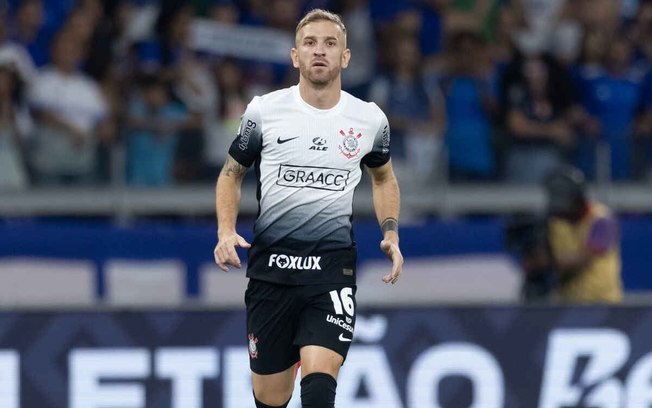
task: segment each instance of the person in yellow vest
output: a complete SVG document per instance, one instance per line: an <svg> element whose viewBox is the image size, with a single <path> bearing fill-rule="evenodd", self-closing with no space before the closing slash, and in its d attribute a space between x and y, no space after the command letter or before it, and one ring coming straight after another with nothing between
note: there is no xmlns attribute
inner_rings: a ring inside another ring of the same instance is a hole
<svg viewBox="0 0 652 408"><path fill-rule="evenodd" d="M554 299L560 302L597 303L613 303L622 301L623 293L621 275L620 235L618 222L608 207L587 197L583 173L576 168L565 166L552 173L544 182L548 200L548 236L554 269L557 273L557 281L554 292Z"/></svg>

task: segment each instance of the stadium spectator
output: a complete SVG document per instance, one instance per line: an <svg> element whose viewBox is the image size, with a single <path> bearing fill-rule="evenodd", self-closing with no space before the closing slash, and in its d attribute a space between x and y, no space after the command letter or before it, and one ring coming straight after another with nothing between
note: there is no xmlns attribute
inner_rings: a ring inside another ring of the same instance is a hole
<svg viewBox="0 0 652 408"><path fill-rule="evenodd" d="M606 206L596 201L589 199L585 190L583 174L577 168L565 167L557 170L546 179L545 184L548 200L548 236L552 257L552 262L557 273L557 282L554 290L556 300L563 302L581 302L585 303L608 302L618 302L622 300L623 292L621 278L620 238L617 220Z"/></svg>
<svg viewBox="0 0 652 408"><path fill-rule="evenodd" d="M605 69L603 65L608 45L608 37L604 31L591 30L585 32L581 48L580 56L575 65L571 67L572 78L574 82L574 87L577 91L583 118L578 134L578 138L575 156L575 163L589 180L594 180L596 176L596 158L601 129L600 121L595 117L589 114L585 107L589 104L585 97L589 94L589 84L604 74Z"/></svg>
<svg viewBox="0 0 652 408"><path fill-rule="evenodd" d="M603 30L610 35L617 33L622 22L621 19L620 7L622 2L619 0L574 0L579 2L577 17L582 25L586 30Z"/></svg>
<svg viewBox="0 0 652 408"><path fill-rule="evenodd" d="M127 180L130 185L154 187L168 186L173 184L174 161L179 140L179 132L185 128L194 125L186 109L181 105L172 100L166 83L161 77L151 74L145 74L138 80L138 90L128 103L126 130L127 156Z"/></svg>
<svg viewBox="0 0 652 408"><path fill-rule="evenodd" d="M240 19L240 11L237 6L235 0L214 0L209 10L209 18L215 21L225 24L233 25L237 25Z"/></svg>
<svg viewBox="0 0 652 408"><path fill-rule="evenodd" d="M217 175L219 170L225 162L229 147L240 126L240 119L244 113L248 102L251 96L247 94L242 70L235 59L224 59L215 68L216 81L219 92L219 102L216 107L216 111L212 118L212 122L206 136L206 148L203 153L212 177Z"/></svg>
<svg viewBox="0 0 652 408"><path fill-rule="evenodd" d="M449 45L449 55L446 74L442 80L442 88L445 100L448 125L445 138L449 164L449 174L452 181L487 180L495 176L495 165L492 123L492 115L497 111L497 101L494 83L495 79L484 41L478 33L465 31L453 35Z"/></svg>
<svg viewBox="0 0 652 408"><path fill-rule="evenodd" d="M496 23L489 41L489 48L492 61L500 72L514 59L515 47L514 40L512 35L518 23L516 14L513 8L505 5L497 9Z"/></svg>
<svg viewBox="0 0 652 408"><path fill-rule="evenodd" d="M366 99L368 94L369 89L376 73L376 64L377 60L376 49L376 34L371 16L370 4L370 0L349 0L347 1L339 1L340 5L336 9L338 13L342 15L342 19L347 27L347 44L353 55L356 55L356 63L351 66L342 73L343 89L359 98Z"/></svg>
<svg viewBox="0 0 652 408"><path fill-rule="evenodd" d="M8 20L8 8L0 6L0 64L12 67L25 83L29 84L36 74L37 71L31 56L25 48L20 44L10 40L8 36L6 20Z"/></svg>
<svg viewBox="0 0 652 408"><path fill-rule="evenodd" d="M150 71L154 71L170 84L172 93L170 96L183 104L189 115L189 120L180 128L176 148L176 155L173 166L174 178L180 182L199 180L204 174L203 152L205 144L203 132L206 132L206 116L214 111L217 98L217 91L208 64L190 48L191 23L195 13L193 7L187 2L166 1L161 3L161 10L157 23L157 36L149 42L151 57L146 57L151 60L145 65Z"/></svg>
<svg viewBox="0 0 652 408"><path fill-rule="evenodd" d="M600 140L607 144L610 150L611 178L616 181L621 181L630 179L632 167L631 159L632 137L634 130L634 121L640 105L643 82L642 73L633 66L633 50L630 41L623 36L617 36L608 43L606 54L603 63L604 68L584 81L582 85L582 103L591 117L598 121L600 130Z"/></svg>
<svg viewBox="0 0 652 408"><path fill-rule="evenodd" d="M83 74L79 69L83 54L82 46L73 34L62 30L53 41L52 50L52 65L45 67L40 71L31 88L29 100L35 116L36 125L34 149L31 153L31 163L37 182L43 184L91 184L96 178L96 150L99 139L110 138L104 134L110 131L108 124L108 108L97 82Z"/></svg>
<svg viewBox="0 0 652 408"><path fill-rule="evenodd" d="M442 133L446 122L450 123L449 136L458 131L454 127L480 123L475 120L445 119L446 114L457 118L461 106L465 80L446 68L449 44L459 30L476 32L486 38L492 65L482 82L482 108L485 114L491 114L487 100L498 97L501 120L488 125L496 155L493 169L478 179L504 175L506 165L514 162L513 152L528 144L550 144L563 151L562 160L573 150L577 150L576 162L590 179L595 176L595 143L604 142L612 148L613 179L620 181L645 176L652 147L649 91L652 87L651 61L652 51L652 2L607 0L434 0L378 2L366 0L183 0L60 0L10 0L0 12L0 64L10 60L27 86L37 74L36 67L49 63L53 34L63 29L82 52L78 67L97 82L110 106L102 123L123 126L126 102L135 87L134 78L142 71L161 72L171 85L171 97L182 102L200 126L184 132L177 150L176 179L190 182L204 180L206 160L219 167L222 159L211 156L211 135L222 105L210 61L193 51L189 36L196 14L227 24L246 24L292 32L298 14L315 6L328 7L341 13L349 29L349 44L359 62L343 75L343 88L358 96L372 98L369 91L393 77L397 65L414 65L413 56L398 62L391 49L406 36L416 39L418 55L416 59L429 98L437 109L444 106L432 84L444 77L449 104L447 112L435 112L436 132ZM530 60L514 54L543 55L547 52L564 66L576 63L574 79L585 111L577 109L567 91L574 88L559 78L560 68L548 58L543 59L552 82L550 99L562 112L561 117L572 129L574 143L563 144L553 137L536 143L514 136L506 110L514 110L514 96L527 94L514 89L525 89L520 60ZM236 61L243 84L237 84L248 98L297 81L289 64L252 59ZM437 138L420 140L420 148L402 152L406 161L417 165L409 171L430 172L423 164L437 154ZM610 37L623 38L623 34L634 41L636 54L620 69L616 54L625 55L621 40L616 40L607 59L600 55ZM115 144L109 135L114 133L109 126L102 131L95 165L105 170ZM637 76L640 100L620 103L603 92L625 98L628 81ZM485 93L490 76L505 77L505 85ZM396 126L397 158L400 162L400 126ZM537 161L556 156L555 164L559 154L536 154ZM579 40L583 37L582 54L578 60ZM27 145L29 157L40 154ZM461 175L454 166L450 173L457 179ZM407 45L401 53L409 54L413 46ZM642 112L635 127L634 116ZM402 107L408 112L413 101ZM378 52L377 44L383 44L383 52ZM486 151L486 143L475 146ZM473 68L480 68L485 62L478 62ZM41 179L35 168L36 182Z"/></svg>
<svg viewBox="0 0 652 408"><path fill-rule="evenodd" d="M540 184L548 174L562 163L567 162L567 158L575 142L575 137L572 125L571 110L574 101L568 91L571 87L559 67L552 59L538 55L527 55L516 59L513 66L507 69L505 75L503 93L507 100L506 119L506 128L509 139L506 156L506 178L509 182L523 184Z"/></svg>
<svg viewBox="0 0 652 408"><path fill-rule="evenodd" d="M302 10L302 3L298 0L272 0L268 2L267 11L267 18L266 25L270 27L291 33L294 32L297 19Z"/></svg>
<svg viewBox="0 0 652 408"><path fill-rule="evenodd" d="M567 0L560 11L551 34L550 45L550 53L559 62L566 66L572 65L578 58L581 52L584 29L579 19L580 8L579 10L580 3L576 0Z"/></svg>
<svg viewBox="0 0 652 408"><path fill-rule="evenodd" d="M21 130L21 118L25 119L26 113L22 105L20 88L22 84L16 71L6 65L0 65L0 190L7 189L21 189L28 186L28 176L23 155L24 147L24 126Z"/></svg>
<svg viewBox="0 0 652 408"><path fill-rule="evenodd" d="M40 67L46 64L50 61L50 43L52 36L52 31L45 28L45 14L44 5L42 0L21 0L13 14L11 20L7 22L11 40L23 46L27 49L35 64Z"/></svg>
<svg viewBox="0 0 652 408"><path fill-rule="evenodd" d="M112 69L114 36L111 17L105 14L104 7L102 2L98 0L82 0L69 13L63 25L62 29L70 32L84 48L84 55L83 68L85 72L99 82L103 81Z"/></svg>
<svg viewBox="0 0 652 408"><path fill-rule="evenodd" d="M546 53L550 51L553 45L552 41L554 36L554 33L567 0L550 0L546 1L528 0L515 0L511 2L511 6L520 24L516 30L512 33L515 43L520 51L527 54L538 53Z"/></svg>
<svg viewBox="0 0 652 408"><path fill-rule="evenodd" d="M441 52L444 48L445 24L444 20L446 11L448 8L448 0L432 0L414 4L408 4L393 18L393 22L389 26L390 28L409 33L417 38L422 58L421 64L427 69L438 67L441 61Z"/></svg>
<svg viewBox="0 0 652 408"><path fill-rule="evenodd" d="M648 0L641 1L634 16L634 19L629 26L625 34L631 39L636 51L636 56L637 64L643 68L641 69L650 70L652 63L652 2Z"/></svg>
<svg viewBox="0 0 652 408"><path fill-rule="evenodd" d="M643 0L640 4L629 34L636 46L637 54L637 66L646 73L643 83L641 102L641 110L636 125L633 142L633 154L632 158L634 175L637 179L652 180L652 2Z"/></svg>
<svg viewBox="0 0 652 408"><path fill-rule="evenodd" d="M398 172L405 171L406 181L423 182L430 180L437 165L438 152L441 144L441 137L445 126L444 111L440 92L436 89L428 89L422 70L422 61L418 41L412 33L393 36L393 42L390 46L392 62L387 75L378 78L372 85L370 92L370 100L376 102L386 114L392 125L393 160Z"/></svg>
<svg viewBox="0 0 652 408"><path fill-rule="evenodd" d="M449 34L460 31L470 31L479 33L485 41L490 41L494 38L497 19L502 0L429 0L428 3L433 4L449 4L445 14L445 32Z"/></svg>

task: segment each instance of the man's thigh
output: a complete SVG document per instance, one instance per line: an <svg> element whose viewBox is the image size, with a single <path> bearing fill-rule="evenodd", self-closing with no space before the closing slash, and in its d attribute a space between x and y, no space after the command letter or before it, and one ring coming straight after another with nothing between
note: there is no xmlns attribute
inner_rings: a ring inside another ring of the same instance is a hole
<svg viewBox="0 0 652 408"><path fill-rule="evenodd" d="M247 330L250 367L253 372L260 375L267 375L283 372L296 363L299 359L299 347L294 342L299 320L299 311L294 296L294 287L266 282L252 279L249 283L245 295L245 301L247 312Z"/></svg>
<svg viewBox="0 0 652 408"><path fill-rule="evenodd" d="M356 303L355 298L356 286L351 284L330 284L322 285L307 286L301 289L301 297L303 305L299 321L296 338L294 344L300 347L313 345L324 347L337 353L345 359L352 340L355 323L355 315Z"/></svg>

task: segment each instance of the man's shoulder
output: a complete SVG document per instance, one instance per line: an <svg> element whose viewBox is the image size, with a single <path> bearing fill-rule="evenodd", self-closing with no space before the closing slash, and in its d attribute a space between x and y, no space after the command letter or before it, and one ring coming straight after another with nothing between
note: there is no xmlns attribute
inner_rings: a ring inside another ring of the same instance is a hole
<svg viewBox="0 0 652 408"><path fill-rule="evenodd" d="M589 204L589 215L593 221L603 219L614 219L614 215L610 208L606 205L600 202L596 201L591 201Z"/></svg>
<svg viewBox="0 0 652 408"><path fill-rule="evenodd" d="M342 91L343 98L347 98L347 107L350 109L360 113L364 115L363 117L378 119L380 119L385 116L383 112L376 103L368 101L363 100L352 95L347 92Z"/></svg>
<svg viewBox="0 0 652 408"><path fill-rule="evenodd" d="M292 93L291 88L285 88L254 96L249 103L248 109L250 114L256 114L266 118L269 114L273 116L278 113L279 108L286 106L292 102Z"/></svg>
<svg viewBox="0 0 652 408"><path fill-rule="evenodd" d="M258 100L260 104L261 103L268 103L273 102L271 103L277 102L285 99L292 98L292 87L287 87L289 88L284 88L276 90L254 97L252 101Z"/></svg>

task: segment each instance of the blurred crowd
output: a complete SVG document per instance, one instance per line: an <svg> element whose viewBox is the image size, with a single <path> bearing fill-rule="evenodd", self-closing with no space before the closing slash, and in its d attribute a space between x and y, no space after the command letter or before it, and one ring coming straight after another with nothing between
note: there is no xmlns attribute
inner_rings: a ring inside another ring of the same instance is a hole
<svg viewBox="0 0 652 408"><path fill-rule="evenodd" d="M503 181L513 183L540 183L551 170L564 163L579 166L589 179L606 178L615 181L645 181L652 177L652 0L67 0L0 0L0 188L24 188L35 185L91 185L113 183L152 187L214 181L249 100L256 95L297 83L298 74L287 61L272 60L251 38L293 37L296 23L305 11L319 6L341 14L348 29L348 45L353 55L350 67L343 72L343 87L351 94L378 104L387 113L392 129L393 160L400 174L424 185L442 176L453 182ZM197 27L200 22L219 33L225 27L235 34L231 46L197 47Z"/></svg>

